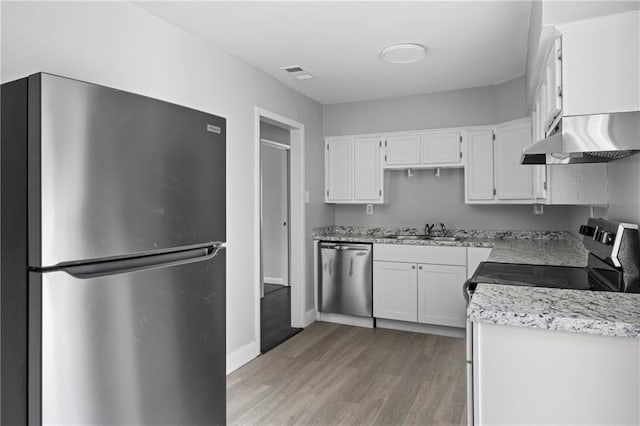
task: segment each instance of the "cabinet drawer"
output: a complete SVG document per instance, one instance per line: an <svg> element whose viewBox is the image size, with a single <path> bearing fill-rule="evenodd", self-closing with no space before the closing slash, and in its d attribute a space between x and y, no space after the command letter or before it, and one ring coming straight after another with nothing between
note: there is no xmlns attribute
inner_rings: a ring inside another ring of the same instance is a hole
<svg viewBox="0 0 640 426"><path fill-rule="evenodd" d="M466 265L466 247L460 247L431 246L382 244L374 244L373 255L374 260L431 264L452 265Z"/></svg>

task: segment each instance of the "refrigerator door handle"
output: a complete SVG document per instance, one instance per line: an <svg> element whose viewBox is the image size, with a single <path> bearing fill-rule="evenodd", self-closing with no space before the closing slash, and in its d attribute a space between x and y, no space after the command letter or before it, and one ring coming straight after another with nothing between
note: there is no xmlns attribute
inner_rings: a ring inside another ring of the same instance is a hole
<svg viewBox="0 0 640 426"><path fill-rule="evenodd" d="M217 241L195 246L190 246L176 249L172 251L159 253L144 253L125 257L106 259L99 259L81 263L62 263L50 268L45 268L40 272L63 271L76 278L85 279L143 270L162 268L208 260L214 257L227 246L225 242Z"/></svg>

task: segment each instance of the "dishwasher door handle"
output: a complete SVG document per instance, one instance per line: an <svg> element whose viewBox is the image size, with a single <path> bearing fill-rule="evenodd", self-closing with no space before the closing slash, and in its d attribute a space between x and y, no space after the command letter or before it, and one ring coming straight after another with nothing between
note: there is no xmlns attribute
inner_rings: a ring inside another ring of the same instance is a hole
<svg viewBox="0 0 640 426"><path fill-rule="evenodd" d="M341 250L363 250L367 251L370 250L370 247L365 245L359 246L354 245L352 246L340 244L322 244L321 243L320 248L326 249Z"/></svg>

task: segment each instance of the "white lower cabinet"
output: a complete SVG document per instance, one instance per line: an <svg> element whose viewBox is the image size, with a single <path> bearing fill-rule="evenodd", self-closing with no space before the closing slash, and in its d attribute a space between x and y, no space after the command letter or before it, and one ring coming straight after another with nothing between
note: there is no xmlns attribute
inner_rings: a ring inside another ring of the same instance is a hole
<svg viewBox="0 0 640 426"><path fill-rule="evenodd" d="M473 363L467 363L473 367L473 425L640 425L640 385L640 345L636 339L603 336L482 323L473 323Z"/></svg>
<svg viewBox="0 0 640 426"><path fill-rule="evenodd" d="M418 301L417 308L419 322L454 327L465 327L466 321L466 303L462 293L462 287L466 277L466 266L460 266L421 264L418 267L417 289Z"/></svg>
<svg viewBox="0 0 640 426"><path fill-rule="evenodd" d="M374 317L404 321L417 321L416 295L417 289L417 271L416 264L397 262L391 262L375 261L373 268L373 313Z"/></svg>
<svg viewBox="0 0 640 426"><path fill-rule="evenodd" d="M466 304L462 290L467 274L467 249L463 247L445 247L383 244L374 244L373 253L373 316L378 318L422 323L443 326L464 328L466 324Z"/></svg>

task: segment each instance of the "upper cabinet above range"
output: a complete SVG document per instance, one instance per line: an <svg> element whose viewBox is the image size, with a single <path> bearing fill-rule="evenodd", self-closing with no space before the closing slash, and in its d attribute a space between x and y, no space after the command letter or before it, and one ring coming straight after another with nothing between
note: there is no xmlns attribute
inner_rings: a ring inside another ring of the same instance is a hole
<svg viewBox="0 0 640 426"><path fill-rule="evenodd" d="M535 115L534 129L539 128L534 137L534 142L549 136L563 117L635 111L640 110L640 12L636 11L564 24L554 28L554 35L545 39L538 52L539 64L532 72L530 78L532 82L531 105Z"/></svg>
<svg viewBox="0 0 640 426"><path fill-rule="evenodd" d="M563 116L570 116L630 111L640 111L640 10L621 14L567 24L558 27L562 42L562 78Z"/></svg>
<svg viewBox="0 0 640 426"><path fill-rule="evenodd" d="M391 169L420 168L455 167L463 167L462 154L463 132L459 130L440 130L416 133L402 133L387 135L384 142L384 167Z"/></svg>

